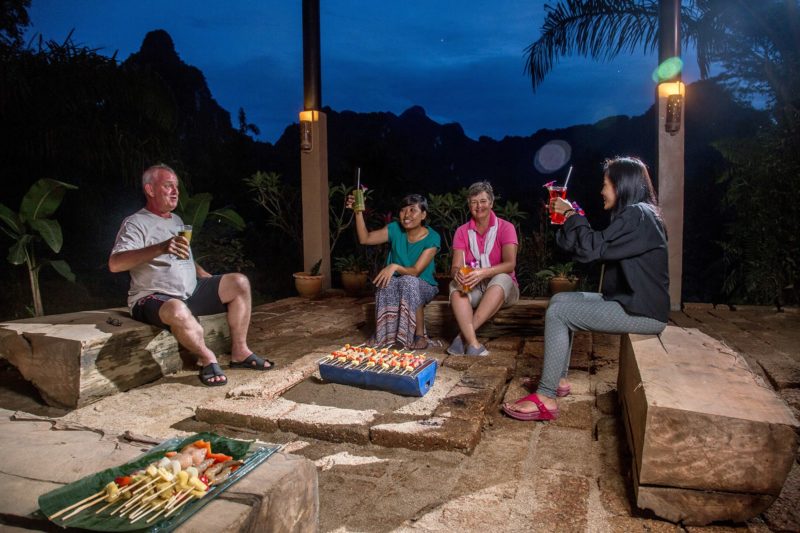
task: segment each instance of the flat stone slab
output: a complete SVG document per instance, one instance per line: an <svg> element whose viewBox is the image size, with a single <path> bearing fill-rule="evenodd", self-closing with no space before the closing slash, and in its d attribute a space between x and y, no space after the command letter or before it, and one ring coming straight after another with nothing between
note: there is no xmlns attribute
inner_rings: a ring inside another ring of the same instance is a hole
<svg viewBox="0 0 800 533"><path fill-rule="evenodd" d="M15 421L10 411L0 410L0 487L0 514L18 524L34 529L54 527L43 519L31 516L38 510L38 496L98 471L125 463L146 451L152 445L106 437L91 431L55 431L50 421ZM318 485L316 468L313 463L303 458L279 452L228 489L181 526L177 531L196 532L285 531L316 531L318 523Z"/></svg>
<svg viewBox="0 0 800 533"><path fill-rule="evenodd" d="M61 407L80 407L101 398L140 386L182 369L181 347L168 331L133 320L125 308L110 309L54 315L0 323L0 354L18 369L24 378L34 385L48 404ZM216 353L228 353L230 345L230 335L225 313L198 318L204 329L206 345ZM107 319L117 320L119 325L108 324Z"/></svg>
<svg viewBox="0 0 800 533"><path fill-rule="evenodd" d="M449 449L471 453L480 440L481 423L479 421L440 417L432 417L424 420L382 424L375 425L370 430L371 441L375 444L388 447L402 447L417 450Z"/></svg>

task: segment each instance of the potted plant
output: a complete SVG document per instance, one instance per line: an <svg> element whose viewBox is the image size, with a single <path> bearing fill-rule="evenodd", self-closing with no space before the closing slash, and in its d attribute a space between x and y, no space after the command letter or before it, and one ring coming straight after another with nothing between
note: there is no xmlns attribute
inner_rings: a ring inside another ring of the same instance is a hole
<svg viewBox="0 0 800 533"><path fill-rule="evenodd" d="M297 272L293 274L295 282L295 286L300 296L306 298L313 298L317 296L321 293L322 289L323 276L319 272L322 260L323 259L319 259L308 272Z"/></svg>
<svg viewBox="0 0 800 533"><path fill-rule="evenodd" d="M365 291L368 280L368 270L364 258L358 255L351 254L343 257L338 257L334 259L334 269L341 273L342 284L345 291L348 295L357 296L361 294Z"/></svg>
<svg viewBox="0 0 800 533"><path fill-rule="evenodd" d="M578 285L579 279L573 272L574 265L571 261L566 263L556 264L537 272L536 276L549 281L549 285L551 296L560 292L576 291Z"/></svg>

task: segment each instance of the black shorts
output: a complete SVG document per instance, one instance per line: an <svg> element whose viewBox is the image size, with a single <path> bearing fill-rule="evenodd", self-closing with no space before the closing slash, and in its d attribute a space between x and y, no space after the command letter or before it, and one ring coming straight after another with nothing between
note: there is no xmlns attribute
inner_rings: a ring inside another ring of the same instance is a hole
<svg viewBox="0 0 800 533"><path fill-rule="evenodd" d="M222 303L219 296L219 286L223 275L216 275L209 278L198 278L195 290L188 299L183 300L194 316L201 316L222 313L227 311L227 305ZM154 293L138 300L132 310L132 319L167 329L170 328L160 320L159 313L160 307L166 302L177 297L159 293Z"/></svg>

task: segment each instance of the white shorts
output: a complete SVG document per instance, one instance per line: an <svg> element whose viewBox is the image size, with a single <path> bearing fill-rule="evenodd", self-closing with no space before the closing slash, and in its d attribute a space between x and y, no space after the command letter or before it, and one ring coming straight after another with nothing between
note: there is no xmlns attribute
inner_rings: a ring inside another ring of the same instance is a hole
<svg viewBox="0 0 800 533"><path fill-rule="evenodd" d="M504 302L503 307L511 306L519 300L520 295L518 287L509 274L502 273L496 275L486 284L481 284L473 288L467 295L473 308L477 308L486 290L490 287L494 285L500 286L504 292ZM450 282L449 291L449 297L452 298L452 293L461 291L461 286L454 280Z"/></svg>

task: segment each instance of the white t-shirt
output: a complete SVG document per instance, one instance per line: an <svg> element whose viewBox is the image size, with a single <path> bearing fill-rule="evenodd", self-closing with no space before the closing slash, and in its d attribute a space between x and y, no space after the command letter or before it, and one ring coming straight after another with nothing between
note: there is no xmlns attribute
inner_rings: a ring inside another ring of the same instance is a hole
<svg viewBox="0 0 800 533"><path fill-rule="evenodd" d="M171 254L162 254L147 262L134 267L129 271L131 282L128 297L128 306L132 309L137 300L154 293L162 293L182 299L186 299L194 292L197 282L194 260L190 250L190 259L183 259ZM183 222L175 213L169 218L163 218L144 208L123 220L111 254L138 249L162 242L176 235Z"/></svg>

